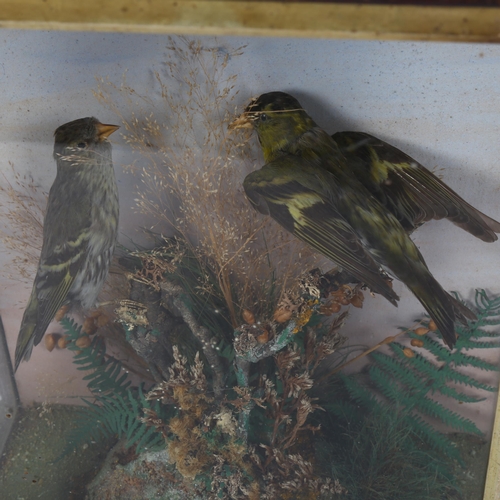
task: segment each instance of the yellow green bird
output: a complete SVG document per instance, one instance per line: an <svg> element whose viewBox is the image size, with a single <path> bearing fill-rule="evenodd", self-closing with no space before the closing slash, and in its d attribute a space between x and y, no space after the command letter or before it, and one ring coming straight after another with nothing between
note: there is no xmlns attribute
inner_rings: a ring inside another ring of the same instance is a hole
<svg viewBox="0 0 500 500"><path fill-rule="evenodd" d="M40 259L29 301L23 316L15 352L15 370L23 359L29 361L33 347L39 344L46 330L56 314L62 307L78 305L85 310L93 307L106 278L116 242L119 212L118 193L111 156L111 144L107 141L108 136L117 130L119 126L103 124L93 117L86 117L61 125L55 132L54 156L57 166L57 175L50 190L43 228L43 239Z"/></svg>
<svg viewBox="0 0 500 500"><path fill-rule="evenodd" d="M446 218L471 234L486 242L493 242L497 240L497 235L500 231L500 223L471 206L434 174L404 152L374 136L361 132L338 132L332 136L346 159L352 173L374 197L396 216L407 232L411 232L428 220Z"/></svg>
<svg viewBox="0 0 500 500"><path fill-rule="evenodd" d="M407 285L435 321L447 345L452 348L456 341L454 324L457 319L466 325L467 319L475 319L475 314L445 291L431 274L420 252L407 233L429 218L447 217L486 241L494 241L500 225L464 202L435 176L415 175L411 183L406 177L406 170L424 168L412 161L390 163L393 152L403 153L384 142L383 154L369 156L370 150L378 140L367 135L354 133L332 138L314 122L294 97L282 92L270 92L252 100L242 115L233 122L232 128L252 127L257 131L266 164L245 178L244 187L247 196L256 210L273 218L287 230L339 265L347 272L396 305L399 298L386 281L380 270L385 269ZM434 202L419 203L434 196L415 195L422 190L436 191ZM422 177L433 180L437 188L429 181L422 183ZM397 184L391 191L391 182Z"/></svg>

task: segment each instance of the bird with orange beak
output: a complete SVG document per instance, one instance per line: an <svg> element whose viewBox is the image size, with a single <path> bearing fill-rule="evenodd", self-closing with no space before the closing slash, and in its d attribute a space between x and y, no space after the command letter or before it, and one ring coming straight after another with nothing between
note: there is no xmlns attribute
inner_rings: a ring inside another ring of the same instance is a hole
<svg viewBox="0 0 500 500"><path fill-rule="evenodd" d="M54 157L57 165L57 176L50 190L43 228L43 240L41 254L33 287L22 321L15 351L15 370L23 360L29 360L33 347L39 344L50 323L61 309L65 311L76 305L86 310L94 306L106 278L116 242L119 212L118 192L111 156L111 144L106 139L120 127L100 123L96 118L87 117L64 124L55 131Z"/></svg>

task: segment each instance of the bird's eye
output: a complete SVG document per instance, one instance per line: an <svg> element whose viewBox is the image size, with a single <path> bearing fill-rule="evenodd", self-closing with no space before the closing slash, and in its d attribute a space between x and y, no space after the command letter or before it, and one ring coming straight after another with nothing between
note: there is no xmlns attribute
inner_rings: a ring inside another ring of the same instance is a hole
<svg viewBox="0 0 500 500"><path fill-rule="evenodd" d="M81 149L83 149L87 147L87 143L83 142L81 142L77 144L77 147Z"/></svg>
<svg viewBox="0 0 500 500"><path fill-rule="evenodd" d="M266 121L268 118L267 114L263 113L260 116L260 121Z"/></svg>

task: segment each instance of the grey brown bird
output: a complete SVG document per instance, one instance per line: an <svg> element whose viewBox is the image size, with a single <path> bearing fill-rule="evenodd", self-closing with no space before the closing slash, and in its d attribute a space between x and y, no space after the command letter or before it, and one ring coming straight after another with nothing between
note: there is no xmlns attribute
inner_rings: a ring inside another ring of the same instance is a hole
<svg viewBox="0 0 500 500"><path fill-rule="evenodd" d="M383 268L407 285L435 321L447 345L452 348L456 341L454 324L457 319L464 323L475 318L475 314L445 291L431 274L422 255L407 234L425 220L446 217L473 234L487 241L495 241L500 224L471 207L434 176L409 158L396 164L390 162L389 157L405 155L386 143L376 151L383 150L377 157L368 149L376 146L377 140L364 134L332 138L314 122L294 97L282 92L270 92L252 100L242 115L232 124L232 128L253 127L257 132L266 163L262 168L248 175L244 181L245 192L255 209L273 218L286 229L340 266L348 273L396 305L399 298L380 272Z"/></svg>
<svg viewBox="0 0 500 500"><path fill-rule="evenodd" d="M116 242L119 211L118 193L112 161L111 145L106 138L120 127L113 125L102 124L95 117L86 117L64 124L55 131L54 157L57 165L57 176L50 190L43 228L43 243L37 272L30 297L22 321L15 351L15 367L16 371L22 359L29 360L34 345L39 344L48 326L62 307L78 306L85 310L92 308L105 281Z"/></svg>

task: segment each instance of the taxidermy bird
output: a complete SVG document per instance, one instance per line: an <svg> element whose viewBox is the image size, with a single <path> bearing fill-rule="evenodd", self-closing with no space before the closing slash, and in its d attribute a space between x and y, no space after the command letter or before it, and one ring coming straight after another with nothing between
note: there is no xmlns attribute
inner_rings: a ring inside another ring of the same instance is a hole
<svg viewBox="0 0 500 500"><path fill-rule="evenodd" d="M360 132L339 132L331 135L345 157L351 172L375 198L397 217L402 226L410 233L428 220L446 218L471 234L486 242L493 242L497 240L497 235L500 231L500 223L475 209L444 183L434 174L408 155L395 147L369 134Z"/></svg>
<svg viewBox="0 0 500 500"><path fill-rule="evenodd" d="M446 217L466 230L486 241L495 241L500 224L474 209L430 172L397 149L367 134L355 133L336 134L332 138L314 122L294 97L282 92L270 92L252 100L242 115L232 123L231 128L251 127L257 131L266 164L259 170L248 175L243 182L246 195L256 210L273 218L287 230L341 267L355 278L396 305L399 298L380 271L385 269L408 286L434 320L446 344L452 348L456 341L454 326L456 319L466 324L467 319L475 319L474 313L446 292L431 274L420 252L407 234L427 220Z"/></svg>
<svg viewBox="0 0 500 500"><path fill-rule="evenodd" d="M48 203L43 226L43 241L40 259L30 298L23 317L15 351L15 367L16 371L22 359L29 360L34 345L39 344L48 326L57 314L61 316L72 306L78 306L85 310L92 308L105 281L116 242L119 211L118 193L111 156L111 144L107 141L108 136L117 130L119 126L102 124L96 118L87 117L64 124L55 131L54 157L57 165L57 175L49 193Z"/></svg>

